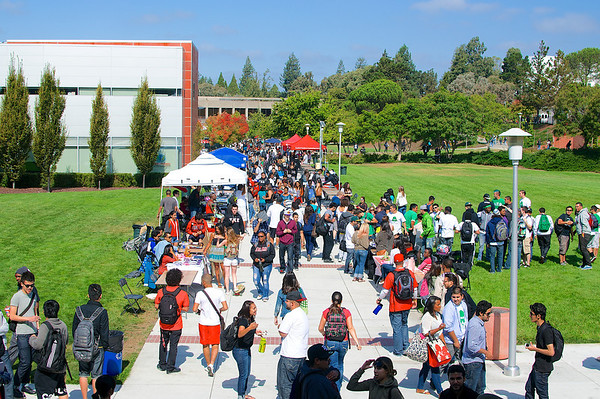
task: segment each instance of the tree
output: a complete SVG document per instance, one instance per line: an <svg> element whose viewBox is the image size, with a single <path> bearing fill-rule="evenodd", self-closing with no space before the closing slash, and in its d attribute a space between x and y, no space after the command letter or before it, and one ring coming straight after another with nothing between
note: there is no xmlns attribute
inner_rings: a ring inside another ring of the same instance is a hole
<svg viewBox="0 0 600 399"><path fill-rule="evenodd" d="M318 131L319 121L326 121L332 110L330 105L321 103L320 94L318 91L309 91L307 92L294 94L283 101L274 104L272 117L275 128L275 137L282 138L286 138L296 134L302 135L305 131L305 124L309 123L312 127L310 131L311 135L318 138Z"/></svg>
<svg viewBox="0 0 600 399"><path fill-rule="evenodd" d="M450 70L444 74L443 78L441 83L443 87L447 87L459 75L469 72L473 72L476 77L489 77L492 73L494 69L494 58L483 56L487 49L484 43L479 40L479 37L473 37L467 44L463 44L455 50Z"/></svg>
<svg viewBox="0 0 600 399"><path fill-rule="evenodd" d="M206 123L205 136L208 137L212 144L219 144L223 146L226 146L244 139L249 129L245 116L236 113L232 115L226 112L224 112L218 115L214 115L207 118Z"/></svg>
<svg viewBox="0 0 600 399"><path fill-rule="evenodd" d="M272 118L263 114L262 112L256 112L251 115L248 122L249 134L250 137L256 137L269 138L275 136L275 129Z"/></svg>
<svg viewBox="0 0 600 399"><path fill-rule="evenodd" d="M226 82L223 76L222 72L221 72L217 81L217 86L219 86L225 89L229 88L228 87Z"/></svg>
<svg viewBox="0 0 600 399"><path fill-rule="evenodd" d="M134 161L138 169L143 176L142 185L145 188L146 175L152 171L160 149L161 143L160 131L161 117L160 112L155 95L149 88L147 77L144 77L139 88L132 110L132 119L130 124L131 134L131 139L130 150Z"/></svg>
<svg viewBox="0 0 600 399"><path fill-rule="evenodd" d="M317 86L315 82L314 83L314 78L312 72L306 72L304 75L300 76L293 82L289 88L288 93L295 93L316 90Z"/></svg>
<svg viewBox="0 0 600 399"><path fill-rule="evenodd" d="M340 60L338 64L337 71L336 69L336 74L338 74L342 75L346 72L343 60Z"/></svg>
<svg viewBox="0 0 600 399"><path fill-rule="evenodd" d="M596 94L591 101L587 111L584 115L581 122L581 131L584 138L584 146L587 146L591 140L598 137L600 130L600 94L596 93Z"/></svg>
<svg viewBox="0 0 600 399"><path fill-rule="evenodd" d="M531 60L531 66L528 71L523 90L522 101L523 105L529 109L529 112L539 113L539 110L548 103L548 97L550 89L550 80L548 75L548 71L550 64L547 59L549 47L545 45L543 39L539 44L538 49Z"/></svg>
<svg viewBox="0 0 600 399"><path fill-rule="evenodd" d="M365 84L350 93L348 99L358 114L366 110L372 110L379 113L384 108L386 104L402 102L403 96L403 92L400 85L390 80L384 79L380 79L373 82Z"/></svg>
<svg viewBox="0 0 600 399"><path fill-rule="evenodd" d="M397 159L401 161L402 141L409 142L414 140L418 137L422 135L423 109L422 105L423 101L416 99L408 99L406 103L402 103L388 104L378 116L380 120L385 121L385 127L380 138L381 139L389 140L395 144L398 152Z"/></svg>
<svg viewBox="0 0 600 399"><path fill-rule="evenodd" d="M584 48L584 49L571 53L566 56L566 59L575 77L576 81L586 86L593 82L597 84L600 77L600 48Z"/></svg>
<svg viewBox="0 0 600 399"><path fill-rule="evenodd" d="M9 179L12 183L12 187L15 188L15 182L19 180L21 176L25 162L31 149L33 130L32 124L28 110L28 90L26 86L21 63L16 66L14 61L11 57L5 88L5 93L0 106L0 166Z"/></svg>
<svg viewBox="0 0 600 399"><path fill-rule="evenodd" d="M355 70L358 70L366 67L367 65L366 61L364 57L359 57L356 62L355 65Z"/></svg>
<svg viewBox="0 0 600 399"><path fill-rule="evenodd" d="M228 96L236 96L240 94L240 90L238 86L237 81L235 77L235 73L234 75L233 73L232 78L227 89L227 92Z"/></svg>
<svg viewBox="0 0 600 399"><path fill-rule="evenodd" d="M506 104L511 103L514 99L516 90L514 83L506 82L494 75L493 75L488 78L482 77L476 78L473 72L468 72L457 77L448 87L448 91L453 92L460 92L467 95L483 95L490 92L500 104Z"/></svg>
<svg viewBox="0 0 600 399"><path fill-rule="evenodd" d="M280 83L286 95L287 95L290 90L292 84L297 78L301 76L301 71L300 64L298 59L292 51L284 67L283 73L280 78Z"/></svg>
<svg viewBox="0 0 600 399"><path fill-rule="evenodd" d="M60 94L59 87L59 81L55 76L55 70L48 65L44 69L41 80L38 97L35 107L35 132L33 138L33 154L37 165L41 171L42 181L45 181L48 192L50 192L51 180L57 164L65 147L66 141L66 128L62 121L62 117L65 106L65 98Z"/></svg>
<svg viewBox="0 0 600 399"><path fill-rule="evenodd" d="M600 111L595 107L598 107L600 95L600 87L596 86L585 86L579 83L571 83L560 90L556 98L555 113L556 126L554 131L556 135L564 135L566 134L574 136L581 134L584 138L584 145L587 146L589 142L599 135L599 130L594 131L593 127L597 125L593 122L594 115L598 115Z"/></svg>
<svg viewBox="0 0 600 399"><path fill-rule="evenodd" d="M204 83L199 83L198 87L198 91L200 96L205 96L222 97L227 95L227 89L219 85L214 85L207 82L202 82Z"/></svg>
<svg viewBox="0 0 600 399"><path fill-rule="evenodd" d="M278 88L274 83L269 90L268 93L268 97L275 98L280 97L281 93Z"/></svg>
<svg viewBox="0 0 600 399"><path fill-rule="evenodd" d="M90 166L95 178L98 182L98 189L101 189L101 180L105 177L108 157L108 150L109 120L108 107L104 100L102 86L98 84L96 92L96 96L92 103L92 114L90 120L90 136L88 140L88 145L91 153L90 160Z"/></svg>
<svg viewBox="0 0 600 399"><path fill-rule="evenodd" d="M515 86L519 95L522 91L524 82L530 69L529 60L527 56L523 57L520 50L517 48L510 48L507 52L502 64L502 71L500 74L500 78L504 81L513 83Z"/></svg>
<svg viewBox="0 0 600 399"><path fill-rule="evenodd" d="M249 57L247 56L245 64L242 71L242 75L240 80L239 87L241 94L246 97L256 97L261 95L261 91L257 76L256 71L253 66Z"/></svg>

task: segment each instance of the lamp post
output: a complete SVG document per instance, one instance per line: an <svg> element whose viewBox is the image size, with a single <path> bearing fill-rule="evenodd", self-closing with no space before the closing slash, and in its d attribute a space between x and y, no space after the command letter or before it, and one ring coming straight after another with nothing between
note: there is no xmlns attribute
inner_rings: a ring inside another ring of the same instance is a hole
<svg viewBox="0 0 600 399"><path fill-rule="evenodd" d="M322 154L323 138L323 129L325 128L325 124L326 125L324 121L319 121L319 125L320 137L319 146L320 162L320 166L322 169L323 165L322 158L323 152Z"/></svg>
<svg viewBox="0 0 600 399"><path fill-rule="evenodd" d="M522 157L524 138L532 135L518 128L513 128L499 135L507 138L508 144L508 154L513 166L513 194L511 228L511 238L510 242L511 248L510 308L509 319L509 353L508 366L504 368L504 375L513 377L519 376L520 372L519 368L516 364L516 347L518 306L517 305L518 267L518 228L518 203L517 199L518 191L518 165Z"/></svg>
<svg viewBox="0 0 600 399"><path fill-rule="evenodd" d="M305 125L306 131L306 135L308 135L309 134L310 124L306 123ZM311 155L314 162L315 160L315 164L316 162L314 156L313 157L311 153Z"/></svg>
<svg viewBox="0 0 600 399"><path fill-rule="evenodd" d="M342 122L340 122L335 125L338 126L339 136L339 150L338 169L338 178L341 182L341 151L342 141L342 137L343 127L346 125Z"/></svg>

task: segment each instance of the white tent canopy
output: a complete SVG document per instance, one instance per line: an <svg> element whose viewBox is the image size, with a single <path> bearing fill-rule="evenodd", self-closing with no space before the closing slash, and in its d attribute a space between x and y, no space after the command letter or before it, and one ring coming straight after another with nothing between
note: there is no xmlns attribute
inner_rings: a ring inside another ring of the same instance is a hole
<svg viewBox="0 0 600 399"><path fill-rule="evenodd" d="M180 169L172 171L162 179L162 186L203 186L220 185L247 184L247 173L230 165L210 154L204 153L188 164Z"/></svg>

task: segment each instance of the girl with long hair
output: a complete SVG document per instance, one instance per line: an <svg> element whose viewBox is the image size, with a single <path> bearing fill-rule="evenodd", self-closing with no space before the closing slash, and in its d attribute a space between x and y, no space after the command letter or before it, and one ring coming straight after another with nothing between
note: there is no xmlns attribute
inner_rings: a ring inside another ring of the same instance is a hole
<svg viewBox="0 0 600 399"><path fill-rule="evenodd" d="M312 253L315 246L315 237L312 237L312 231L316 222L316 215L312 207L309 205L305 207L303 230L305 240L305 244L307 256L307 261L310 261L312 258Z"/></svg>
<svg viewBox="0 0 600 399"><path fill-rule="evenodd" d="M324 345L329 350L334 352L330 357L331 362L330 366L338 369L340 373L340 378L335 382L339 391L343 378L344 358L350 346L349 337L352 336L358 350L362 349L357 336L352 320L352 316L349 310L341 306L342 300L342 294L336 290L331 297L332 303L328 308L323 311L318 330L325 337ZM338 332L341 330L346 332L344 336ZM346 326L339 327L342 322Z"/></svg>
<svg viewBox="0 0 600 399"><path fill-rule="evenodd" d="M398 207L398 211L402 213L404 215L406 211L407 205L407 203L406 194L403 186L399 186L398 191L396 198L396 203Z"/></svg>
<svg viewBox="0 0 600 399"><path fill-rule="evenodd" d="M279 291L277 295L277 300L275 305L274 316L274 324L279 325L278 317L284 318L289 311L286 307L285 304L286 297L288 293L295 290L299 291L303 298L306 298L304 292L300 286L295 274L293 271L290 271L285 274L282 280L282 287Z"/></svg>
<svg viewBox="0 0 600 399"><path fill-rule="evenodd" d="M246 300L237 315L237 323L236 325L238 330L236 342L232 351L232 354L236 362L239 374L237 384L238 399L255 399L251 396L246 394L248 390L248 379L250 375L251 367L251 348L253 344L255 334L261 336L263 335L263 331L257 330L258 324L255 320L257 312L257 308L253 301Z"/></svg>
<svg viewBox="0 0 600 399"><path fill-rule="evenodd" d="M369 225L366 223L362 223L359 230L354 233L352 240L355 246L355 258L356 262L353 281L363 282L364 269L368 253L369 247Z"/></svg>
<svg viewBox="0 0 600 399"><path fill-rule="evenodd" d="M224 270L224 275L225 291L228 292L230 279L233 284L233 290L237 290L237 272L239 248L240 238L232 228L228 228L226 232L225 248L223 264Z"/></svg>
<svg viewBox="0 0 600 399"><path fill-rule="evenodd" d="M441 309L441 300L439 297L432 295L427 300L424 307L421 323L421 334L434 338L439 338L443 341L443 330L445 326L442 320ZM430 393L423 389L425 382L430 371L431 371L431 384L436 390L439 396L442 392L440 373L440 368L434 354L428 348L428 360L424 362L420 371L416 392L423 394Z"/></svg>
<svg viewBox="0 0 600 399"><path fill-rule="evenodd" d="M204 255L207 255L211 265L213 275L216 279L217 285L219 288L223 288L221 277L224 273L223 267L224 253L226 241L225 233L225 229L222 223L218 223L215 227L215 230L209 238L208 243L204 250Z"/></svg>

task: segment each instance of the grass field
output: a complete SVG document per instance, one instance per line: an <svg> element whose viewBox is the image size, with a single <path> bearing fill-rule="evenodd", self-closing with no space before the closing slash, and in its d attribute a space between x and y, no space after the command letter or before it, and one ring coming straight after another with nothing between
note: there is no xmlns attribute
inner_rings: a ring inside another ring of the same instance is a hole
<svg viewBox="0 0 600 399"><path fill-rule="evenodd" d="M6 210L0 224L5 237L0 265L0 302L7 306L15 289L14 272L20 266L29 266L36 275L36 282L42 301L55 298L61 305L60 318L66 322L70 329L75 307L87 301L87 286L91 283L101 283L104 290L103 304L108 310L112 329L125 330L124 371L120 379L125 379L156 318L153 303L144 298L141 306L147 311L138 317L128 314L120 315L124 302L117 280L138 267L135 255L121 250L122 243L132 236L131 224L145 222L156 224L155 214L159 198L159 189L114 190L33 194L0 194L0 206ZM424 203L429 195L435 195L439 204L452 206L459 219L467 199L477 205L484 193L490 193L497 188L505 195L511 189L511 169L469 165L377 164L377 165L348 165L349 174L341 180L350 182L354 191L374 202L388 188L396 189L401 184L405 186L409 202ZM518 333L520 343L535 337L535 330L528 317L528 303L543 301L549 308L548 320L561 329L567 342L600 342L600 334L595 316L597 312L598 270L581 271L573 267L562 267L557 264L557 243L554 236L549 261L543 265L536 263L540 250L535 247L533 267L520 270L519 291L520 312ZM520 187L525 188L535 208L544 206L554 218L568 205L581 200L586 206L600 202L600 178L597 174L522 170ZM508 306L509 272L490 275L482 262L471 272L472 294L475 300L487 299L497 306ZM572 244L567 260L574 265L580 258ZM77 366L69 351L71 370L77 373ZM135 279L130 281L135 292L144 293L145 289L135 286Z"/></svg>
<svg viewBox="0 0 600 399"><path fill-rule="evenodd" d="M512 169L472 165L372 164L368 165L348 165L348 176L342 176L342 182L349 181L354 192L365 196L368 202L377 202L387 188L397 190L399 185L404 185L409 203L424 204L431 194L441 206L451 206L455 215L460 219L466 201L471 201L476 208L484 193L492 194L494 189L499 189L503 195L512 195ZM520 270L518 295L519 303L518 338L521 343L535 338L535 328L529 320L528 305L534 302L543 302L548 308L548 320L562 330L567 343L600 342L600 333L592 315L597 314L597 304L599 272L598 260L593 270L582 271L572 266L559 266L558 261L558 243L554 233L548 260L544 265L539 264L539 246L534 245L532 267ZM527 190L527 195L532 201L535 216L539 207L545 207L547 212L554 220L564 212L565 207L580 201L587 207L600 202L600 176L591 173L555 172L521 169L519 173L519 188ZM487 299L495 306L509 307L510 272L490 274L488 262L479 262L471 273L472 295L475 301ZM577 238L571 244L566 260L573 266L581 261L581 256L576 252Z"/></svg>

